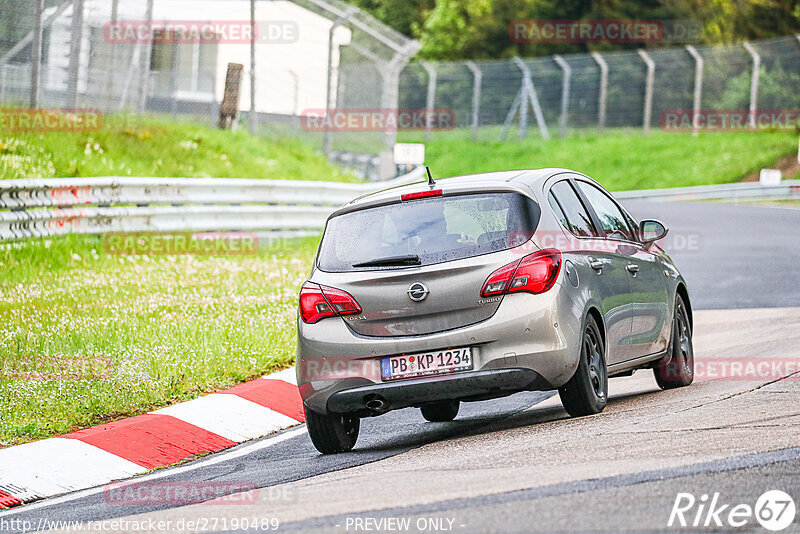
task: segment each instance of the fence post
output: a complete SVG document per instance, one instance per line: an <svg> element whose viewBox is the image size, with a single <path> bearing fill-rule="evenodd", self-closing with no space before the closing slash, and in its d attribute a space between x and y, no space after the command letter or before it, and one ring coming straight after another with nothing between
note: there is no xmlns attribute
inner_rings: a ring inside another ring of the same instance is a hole
<svg viewBox="0 0 800 534"><path fill-rule="evenodd" d="M527 134L527 108L529 104L533 107L535 117L543 139L548 140L550 137L535 90L531 77L531 72L528 66L518 57L513 57L513 61L522 74L521 88L518 92L506 118L503 130L501 134L500 140L504 141L518 109L520 113L520 129L519 138L524 139Z"/></svg>
<svg viewBox="0 0 800 534"><path fill-rule="evenodd" d="M479 124L481 89L482 91L482 72L478 66L472 61L467 61L465 65L469 68L473 75L472 117L472 139L473 141L477 140L477 136Z"/></svg>
<svg viewBox="0 0 800 534"><path fill-rule="evenodd" d="M570 90L570 85L572 70L570 65L559 55L555 55L554 58L555 61L563 71L563 76L561 102L560 123L560 137L566 137L568 114L568 109Z"/></svg>
<svg viewBox="0 0 800 534"><path fill-rule="evenodd" d="M144 42L144 49L142 54L140 87L139 100L139 109L140 113L145 113L146 109L149 85L150 67L152 48L152 42ZM152 29L153 17L154 0L147 0L146 9L146 18L148 29Z"/></svg>
<svg viewBox="0 0 800 534"><path fill-rule="evenodd" d="M695 62L695 76L694 83L693 104L692 123L694 136L698 136L699 128L697 123L701 104L704 66L704 60L694 46L690 45L686 45L686 49L693 58Z"/></svg>
<svg viewBox="0 0 800 534"><path fill-rule="evenodd" d="M292 78L294 91L293 92L293 97L292 112L291 114L295 116L298 115L299 97L299 79L297 73L293 70L289 69L288 72L289 76Z"/></svg>
<svg viewBox="0 0 800 534"><path fill-rule="evenodd" d="M113 98L115 81L116 77L113 71L116 70L117 43L115 43L113 39L109 39L108 45L111 47L110 61L106 73L106 101L104 107L104 111L110 111L112 107L111 103ZM110 25L114 26L118 21L119 5L119 0L112 0Z"/></svg>
<svg viewBox="0 0 800 534"><path fill-rule="evenodd" d="M250 22L251 28L250 33L251 37L250 50L250 108L248 124L250 134L255 135L258 130L257 126L256 97L256 40L255 36L257 31L256 28L256 0L250 0Z"/></svg>
<svg viewBox="0 0 800 534"><path fill-rule="evenodd" d="M751 130L754 130L756 125L757 100L760 72L761 57L760 56L750 43L745 42L743 45L752 58L753 64L753 68L751 78L750 101L749 111L750 113L750 117L749 121Z"/></svg>
<svg viewBox="0 0 800 534"><path fill-rule="evenodd" d="M326 119L330 119L331 110L333 103L332 85L333 75L333 65L334 39L336 30L342 25L346 23L350 18L358 9L352 6L348 10L336 19L334 21L329 29L327 73L326 98ZM330 120L326 120L323 141L323 152L329 155L331 151Z"/></svg>
<svg viewBox="0 0 800 534"><path fill-rule="evenodd" d="M177 94L178 76L179 46L177 42L172 44L171 57L170 82L170 105L171 117L174 122L177 118Z"/></svg>
<svg viewBox="0 0 800 534"><path fill-rule="evenodd" d="M383 82L381 94L381 107L384 109L398 109L400 105L399 85L401 73L408 64L410 59L419 49L419 45L416 41L412 41L405 46L400 50L396 51L392 59L387 63L379 63ZM393 148L397 140L397 130L387 128L384 132L384 142L385 152L393 152ZM391 176L387 174L379 177L383 180L394 176L394 167L393 166Z"/></svg>
<svg viewBox="0 0 800 534"><path fill-rule="evenodd" d="M77 108L78 86L82 38L83 14L83 0L72 0L72 17L71 40L69 54L67 97L66 107L70 109Z"/></svg>
<svg viewBox="0 0 800 534"><path fill-rule="evenodd" d="M642 49L638 49L637 52L645 63L647 68L645 91L644 113L643 122L643 130L645 135L649 134L651 125L652 105L654 78L655 64L648 54Z"/></svg>
<svg viewBox="0 0 800 534"><path fill-rule="evenodd" d="M597 52L592 52L591 55L600 68L600 81L598 103L598 130L602 132L605 128L606 120L606 107L608 83L608 65L602 56Z"/></svg>
<svg viewBox="0 0 800 534"><path fill-rule="evenodd" d="M43 5L43 0L34 0L34 21L33 40L31 54L30 108L34 109L38 108L40 78L42 45L42 27Z"/></svg>
<svg viewBox="0 0 800 534"><path fill-rule="evenodd" d="M433 64L428 61L423 61L422 65L428 76L428 80L426 104L427 115L425 122L425 140L429 140L431 136L433 111L435 103L435 96L437 85L437 73Z"/></svg>

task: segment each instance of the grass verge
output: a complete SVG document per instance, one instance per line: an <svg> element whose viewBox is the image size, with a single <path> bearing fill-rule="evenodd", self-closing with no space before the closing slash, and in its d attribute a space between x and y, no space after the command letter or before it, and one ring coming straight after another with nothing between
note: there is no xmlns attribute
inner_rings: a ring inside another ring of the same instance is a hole
<svg viewBox="0 0 800 534"><path fill-rule="evenodd" d="M530 130L528 140L509 139L505 142L496 142L497 137L479 142L472 142L467 131L436 133L426 144L427 161L435 175L440 177L502 170L550 167L564 167L582 172L596 179L610 190L648 189L737 182L762 168L772 166L780 158L797 152L797 133L707 133L694 137L689 134L656 132L644 137L640 131L611 131L605 134L580 134L562 139L543 140ZM404 135L404 142L425 142L420 136Z"/></svg>
<svg viewBox="0 0 800 534"><path fill-rule="evenodd" d="M246 256L119 256L104 252L101 238L69 236L49 242L38 240L0 247L0 445L6 446L55 435L136 414L221 389L290 365L294 361L297 293L310 268L318 239L287 240Z"/></svg>
<svg viewBox="0 0 800 534"><path fill-rule="evenodd" d="M328 163L326 157L301 140L287 136L255 137L244 131L217 130L196 123L174 122L153 118L113 116L106 118L102 130L90 132L67 132L0 134L0 178L34 178L118 176L303 179L308 180L357 181L356 177Z"/></svg>

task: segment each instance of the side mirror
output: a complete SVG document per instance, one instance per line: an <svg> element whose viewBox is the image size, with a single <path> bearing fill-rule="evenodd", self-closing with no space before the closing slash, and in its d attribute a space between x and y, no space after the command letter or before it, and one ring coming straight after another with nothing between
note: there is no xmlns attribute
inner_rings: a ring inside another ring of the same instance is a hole
<svg viewBox="0 0 800 534"><path fill-rule="evenodd" d="M668 228L661 222L657 220L644 220L640 223L642 243L649 244L662 239L668 234Z"/></svg>

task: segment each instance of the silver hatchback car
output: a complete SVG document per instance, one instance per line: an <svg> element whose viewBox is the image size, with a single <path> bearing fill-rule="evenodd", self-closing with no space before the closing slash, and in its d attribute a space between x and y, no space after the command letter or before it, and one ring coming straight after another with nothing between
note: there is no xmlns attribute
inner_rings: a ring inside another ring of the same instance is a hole
<svg viewBox="0 0 800 534"><path fill-rule="evenodd" d="M407 407L419 407L426 420L440 422L455 419L461 401L479 401L531 390L558 390L565 409L572 417L598 413L607 405L608 377L628 375L639 368L652 368L662 389L689 385L693 380L692 315L686 282L658 242L668 233L664 225L656 220L635 221L621 205L593 179L564 168L480 174L407 185L364 196L341 207L328 220L311 275L300 291L296 371L310 438L321 453L349 451L357 440L360 419Z"/></svg>

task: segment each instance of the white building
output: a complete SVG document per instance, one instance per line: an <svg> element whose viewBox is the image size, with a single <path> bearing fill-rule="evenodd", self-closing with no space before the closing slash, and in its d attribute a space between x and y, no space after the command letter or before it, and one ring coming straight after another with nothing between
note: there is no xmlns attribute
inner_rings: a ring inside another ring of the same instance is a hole
<svg viewBox="0 0 800 534"><path fill-rule="evenodd" d="M78 86L78 104L104 108L108 111L138 108L142 83L142 66L148 63L147 83L148 105L152 108L154 102L177 99L183 107L222 101L228 63L244 64L240 109L250 110L250 45L247 39L231 39L217 43L193 42L175 45L146 42L120 42L107 25L111 22L111 0L84 0L83 25ZM260 1L256 3L256 20L262 34L256 43L256 110L264 113L297 114L305 109L326 107L329 43L329 36L334 20L286 0ZM190 29L207 22L227 30L245 25L250 19L250 0L154 0L151 26L146 25L146 0L119 0L117 21L124 32L135 26L156 28L189 23ZM43 82L45 92L58 93L68 91L73 10L71 6L65 9L45 32ZM338 26L333 34L333 88L337 87L335 74L339 59L339 47L351 45L352 32L347 26ZM55 7L45 15L54 14Z"/></svg>

